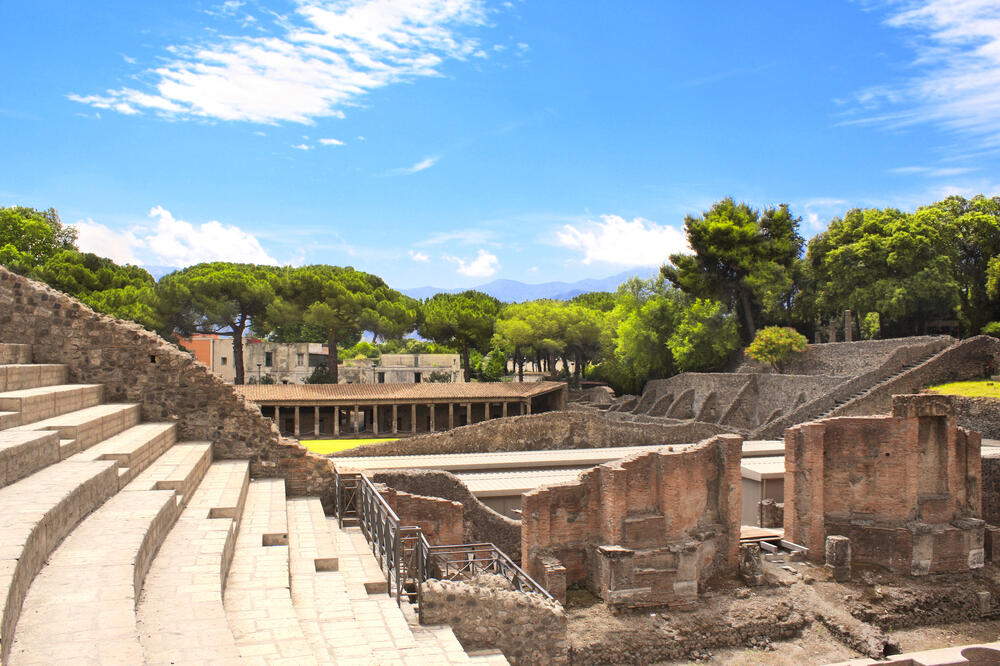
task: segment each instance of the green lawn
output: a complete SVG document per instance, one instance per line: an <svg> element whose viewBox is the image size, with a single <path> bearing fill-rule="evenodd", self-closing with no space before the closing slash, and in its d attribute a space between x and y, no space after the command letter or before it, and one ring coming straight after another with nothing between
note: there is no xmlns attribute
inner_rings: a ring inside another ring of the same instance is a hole
<svg viewBox="0 0 1000 666"><path fill-rule="evenodd" d="M976 380L974 381L965 381L948 383L929 387L928 390L943 394L957 395L969 397L979 397L1000 398L1000 382L996 382L988 380Z"/></svg>
<svg viewBox="0 0 1000 666"><path fill-rule="evenodd" d="M300 440L300 443L310 451L317 454L325 455L350 449L361 445L395 441L400 438L373 438L369 439L349 439L315 440Z"/></svg>

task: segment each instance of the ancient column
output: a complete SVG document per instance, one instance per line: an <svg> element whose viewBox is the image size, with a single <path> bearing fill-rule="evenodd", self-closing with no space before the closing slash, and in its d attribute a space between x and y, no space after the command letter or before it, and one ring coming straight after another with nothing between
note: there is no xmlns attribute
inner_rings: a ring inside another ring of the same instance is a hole
<svg viewBox="0 0 1000 666"><path fill-rule="evenodd" d="M280 406L274 405L274 422L278 429L279 433L281 432L280 410Z"/></svg>
<svg viewBox="0 0 1000 666"><path fill-rule="evenodd" d="M526 400L526 411L527 415L531 415L532 411L531 397Z"/></svg>
<svg viewBox="0 0 1000 666"><path fill-rule="evenodd" d="M372 406L373 415L372 422L372 431L374 435L378 435L379 420L378 419L378 405L376 404Z"/></svg>
<svg viewBox="0 0 1000 666"><path fill-rule="evenodd" d="M333 419L334 424L333 429L333 433L335 437L338 437L340 433L340 424L339 426L340 411L338 406L334 406Z"/></svg>
<svg viewBox="0 0 1000 666"><path fill-rule="evenodd" d="M320 433L320 409L318 405L314 407L314 437L319 437Z"/></svg>
<svg viewBox="0 0 1000 666"><path fill-rule="evenodd" d="M300 407L295 405L294 410L294 434L296 438L300 438Z"/></svg>
<svg viewBox="0 0 1000 666"><path fill-rule="evenodd" d="M853 328L852 313L849 309L844 312L845 320L845 332L844 339L847 343L853 341Z"/></svg>
<svg viewBox="0 0 1000 666"><path fill-rule="evenodd" d="M417 431L416 420L416 404L411 404L411 433L415 435Z"/></svg>
<svg viewBox="0 0 1000 666"><path fill-rule="evenodd" d="M352 414L352 431L355 435L359 432L359 422L361 414L359 405L355 405Z"/></svg>
<svg viewBox="0 0 1000 666"><path fill-rule="evenodd" d="M502 404L502 417L505 418L508 416L508 404L505 400Z"/></svg>
<svg viewBox="0 0 1000 666"><path fill-rule="evenodd" d="M467 425L472 425L472 402L466 404Z"/></svg>
<svg viewBox="0 0 1000 666"><path fill-rule="evenodd" d="M454 428L454 403L449 402L448 407L448 426L449 430Z"/></svg>
<svg viewBox="0 0 1000 666"><path fill-rule="evenodd" d="M392 433L393 435L397 434L398 430L397 409L397 404L392 404Z"/></svg>
<svg viewBox="0 0 1000 666"><path fill-rule="evenodd" d="M828 342L832 343L837 342L837 334L836 319L831 319L828 324L828 328L829 336Z"/></svg>
<svg viewBox="0 0 1000 666"><path fill-rule="evenodd" d="M435 432L435 412L434 407L435 407L433 403L428 405L429 409L429 418L430 432Z"/></svg>

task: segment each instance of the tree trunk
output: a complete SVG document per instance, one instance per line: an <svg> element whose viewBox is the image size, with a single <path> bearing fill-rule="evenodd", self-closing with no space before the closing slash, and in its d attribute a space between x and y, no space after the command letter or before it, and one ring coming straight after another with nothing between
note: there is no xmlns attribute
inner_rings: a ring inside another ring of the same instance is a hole
<svg viewBox="0 0 1000 666"><path fill-rule="evenodd" d="M756 330L753 317L750 299L746 289L742 287L738 287L742 308L746 322L748 337L747 342L752 341L756 333Z"/></svg>
<svg viewBox="0 0 1000 666"><path fill-rule="evenodd" d="M231 327L233 331L233 357L235 375L234 380L234 385L241 385L245 383L245 373L243 351L243 335L246 325L246 321L245 317L241 317L239 323Z"/></svg>
<svg viewBox="0 0 1000 666"><path fill-rule="evenodd" d="M339 383L339 377L338 368L339 364L336 329L328 329L328 371L334 384Z"/></svg>
<svg viewBox="0 0 1000 666"><path fill-rule="evenodd" d="M577 388L580 386L582 364L582 353L578 351L575 354L575 366L574 373L575 381Z"/></svg>
<svg viewBox="0 0 1000 666"><path fill-rule="evenodd" d="M468 346L463 344L461 348L463 368L464 368L464 375L466 383L471 381L470 356Z"/></svg>
<svg viewBox="0 0 1000 666"><path fill-rule="evenodd" d="M520 351L520 347L515 345L515 362L517 363L518 371L518 381L523 383L524 363L524 359Z"/></svg>

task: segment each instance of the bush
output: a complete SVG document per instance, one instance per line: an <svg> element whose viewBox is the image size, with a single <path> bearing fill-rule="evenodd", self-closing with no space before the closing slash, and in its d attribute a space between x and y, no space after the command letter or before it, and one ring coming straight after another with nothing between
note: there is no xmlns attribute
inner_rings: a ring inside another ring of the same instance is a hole
<svg viewBox="0 0 1000 666"><path fill-rule="evenodd" d="M506 355L504 351L496 347L494 347L487 356L482 359L480 367L480 376L483 381L492 382L496 382L501 380L506 370Z"/></svg>
<svg viewBox="0 0 1000 666"><path fill-rule="evenodd" d="M1000 322L995 321L985 324L980 330L981 334L1000 338Z"/></svg>
<svg viewBox="0 0 1000 666"><path fill-rule="evenodd" d="M746 351L746 355L756 361L768 364L779 373L783 372L785 362L794 356L805 351L808 343L806 338L791 327L768 327L760 330Z"/></svg>
<svg viewBox="0 0 1000 666"><path fill-rule="evenodd" d="M870 312L865 315L860 324L861 332L862 337L867 340L874 340L880 338L880 316L878 312Z"/></svg>

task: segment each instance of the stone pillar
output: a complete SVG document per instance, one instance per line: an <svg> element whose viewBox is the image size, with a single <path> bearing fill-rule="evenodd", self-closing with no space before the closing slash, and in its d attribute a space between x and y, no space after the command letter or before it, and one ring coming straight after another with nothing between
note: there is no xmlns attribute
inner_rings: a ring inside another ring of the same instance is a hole
<svg viewBox="0 0 1000 666"><path fill-rule="evenodd" d="M416 404L411 404L411 433L415 435L417 431L416 420Z"/></svg>
<svg viewBox="0 0 1000 666"><path fill-rule="evenodd" d="M758 586L763 584L764 578L762 555L761 549L758 543L752 542L739 545L739 572L741 577L748 586Z"/></svg>
<svg viewBox="0 0 1000 666"><path fill-rule="evenodd" d="M294 435L296 438L300 438L300 407L295 405L294 410Z"/></svg>
<svg viewBox="0 0 1000 666"><path fill-rule="evenodd" d="M429 409L429 420L430 432L436 432L435 425L435 406L432 402L428 405Z"/></svg>
<svg viewBox="0 0 1000 666"><path fill-rule="evenodd" d="M814 323L814 343L818 344L822 343L821 326L821 322L817 319Z"/></svg>
<svg viewBox="0 0 1000 666"><path fill-rule="evenodd" d="M359 405L355 405L352 414L352 432L356 435L359 431L359 417L361 414Z"/></svg>
<svg viewBox="0 0 1000 666"><path fill-rule="evenodd" d="M339 422L340 418L340 413L339 406L334 406L333 419L333 433L335 437L338 437L340 433L340 426Z"/></svg>
<svg viewBox="0 0 1000 666"><path fill-rule="evenodd" d="M527 415L531 415L532 413L532 407L531 398L528 398L525 403L526 407L526 411Z"/></svg>
<svg viewBox="0 0 1000 666"><path fill-rule="evenodd" d="M851 575L851 548L849 538L843 536L831 535L826 538L825 545L825 565L827 569L831 570L834 580L841 582L849 580Z"/></svg>
<svg viewBox="0 0 1000 666"><path fill-rule="evenodd" d="M502 417L505 418L508 416L508 404L505 400L502 404Z"/></svg>
<svg viewBox="0 0 1000 666"><path fill-rule="evenodd" d="M397 434L398 430L398 416L397 405L393 403L392 408L392 433L393 435Z"/></svg>
<svg viewBox="0 0 1000 666"><path fill-rule="evenodd" d="M280 410L280 406L274 405L274 415L273 419L275 424L280 434L281 431Z"/></svg>
<svg viewBox="0 0 1000 666"><path fill-rule="evenodd" d="M844 315L845 330L844 339L847 343L853 341L853 324L852 313L849 309L845 310Z"/></svg>
<svg viewBox="0 0 1000 666"><path fill-rule="evenodd" d="M828 330L829 336L828 342L833 343L837 342L837 335L836 318L829 320L828 326Z"/></svg>
<svg viewBox="0 0 1000 666"><path fill-rule="evenodd" d="M320 432L320 409L318 405L314 407L314 436L319 438Z"/></svg>
<svg viewBox="0 0 1000 666"><path fill-rule="evenodd" d="M467 425L471 425L473 423L472 418L472 402L466 404L466 411Z"/></svg>
<svg viewBox="0 0 1000 666"><path fill-rule="evenodd" d="M376 404L372 406L373 419L372 417L372 431L374 435L378 435L379 422L378 411L378 405Z"/></svg>
<svg viewBox="0 0 1000 666"><path fill-rule="evenodd" d="M448 407L448 426L449 430L454 428L454 403L449 402Z"/></svg>

